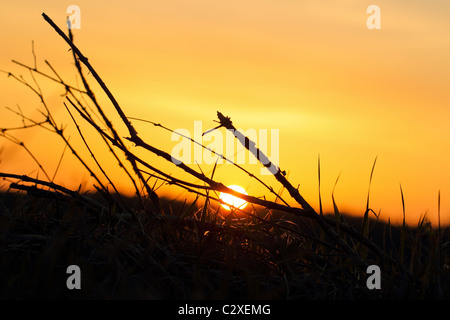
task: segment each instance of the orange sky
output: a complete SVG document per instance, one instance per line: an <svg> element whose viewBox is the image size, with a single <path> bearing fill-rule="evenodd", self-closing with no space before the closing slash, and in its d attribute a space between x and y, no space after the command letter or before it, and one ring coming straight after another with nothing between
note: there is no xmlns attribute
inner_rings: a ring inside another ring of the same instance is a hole
<svg viewBox="0 0 450 320"><path fill-rule="evenodd" d="M450 223L450 104L450 65L449 2L441 0L423 1L321 1L134 1L107 3L50 1L3 3L0 24L0 69L28 76L26 71L11 63L11 58L33 65L30 41L34 40L39 67L47 72L43 59L48 59L68 82L76 84L77 79L68 47L42 19L42 11L64 28L67 5L76 4L81 8L81 30L75 30L76 43L112 91L128 115L159 122L171 128L193 129L194 121L202 120L204 131L215 125L216 110L231 117L237 128L280 129L280 167L288 172L290 180L314 207L318 209L318 188L317 159L321 159L322 198L326 209L331 209L331 194L336 178L341 174L335 190L335 198L342 212L347 210L359 215L364 213L370 173L374 158L378 157L371 189L371 207L377 212L381 210L381 218L400 222L402 209L399 183L404 189L407 223L415 223L425 211L432 222L437 224L437 194L441 191L441 223ZM39 102L31 92L4 74L0 74L0 84L2 88L0 128L20 125L20 120L4 108L19 105L26 115L38 117ZM13 133L25 141L52 174L64 149L59 140L37 130ZM23 151L2 138L0 171L36 175L35 165ZM67 153L55 181L70 187L77 187L81 183L89 184L88 176ZM257 184L227 165L221 165L216 173L216 178L226 184L241 184L254 196L269 195ZM72 125L62 105L62 89L42 79L40 83L58 122ZM133 122L144 139L168 152L177 144L170 139L170 134L143 123ZM368 30L366 7L375 3L381 8L381 30ZM149 159L175 175L180 172L172 165L162 163L149 154ZM124 191L130 187L125 178L116 173ZM264 181L279 187L273 177L263 176ZM114 171L114 163L105 151L105 161ZM248 170L258 173L261 166L248 164ZM182 199L187 195L177 188L174 195ZM173 188L164 186L159 193L172 192ZM78 141L76 131L72 129L71 140ZM210 172L212 168L202 164L203 171Z"/></svg>

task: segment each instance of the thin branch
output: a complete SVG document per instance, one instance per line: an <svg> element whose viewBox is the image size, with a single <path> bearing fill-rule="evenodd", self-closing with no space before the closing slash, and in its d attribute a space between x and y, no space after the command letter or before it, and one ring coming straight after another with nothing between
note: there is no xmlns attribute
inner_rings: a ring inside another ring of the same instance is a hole
<svg viewBox="0 0 450 320"><path fill-rule="evenodd" d="M35 55L34 44L34 40L32 40L32 53L34 61L34 69L37 69L36 54Z"/></svg>
<svg viewBox="0 0 450 320"><path fill-rule="evenodd" d="M42 165L39 161L31 151L25 144L24 142L19 140L15 137L7 133L2 131L0 134L0 136L2 136L6 139L18 145L24 149L31 157L36 164L37 164L39 168L44 174L49 181L51 180L49 176L46 171Z"/></svg>
<svg viewBox="0 0 450 320"><path fill-rule="evenodd" d="M113 95L100 77L95 70L91 65L88 60L80 51L75 45L72 40L68 38L60 28L44 13L41 14L44 18L57 33L63 38L83 64L87 67L92 75L96 80L106 94L118 113L124 123L127 127L132 138L137 135L136 131L131 124L127 119L124 113Z"/></svg>
<svg viewBox="0 0 450 320"><path fill-rule="evenodd" d="M12 174L0 172L0 177L7 178L17 179L25 182L29 182L45 186L55 190L60 191L72 197L73 198L81 201L95 209L100 213L103 208L103 206L90 198L82 195L77 192L64 187L49 181L45 181L33 178L23 175Z"/></svg>
<svg viewBox="0 0 450 320"><path fill-rule="evenodd" d="M22 122L26 127L24 119L25 120L26 120L33 123L34 126L39 126L44 129L51 132L55 132L54 131L52 126L52 129L46 127L44 124L47 123L51 125L49 120L47 116L46 119L47 120L40 122L38 122L24 115L20 112L20 113L6 106L5 108L11 112L21 117L22 118ZM8 128L4 128L7 130L8 130Z"/></svg>
<svg viewBox="0 0 450 320"><path fill-rule="evenodd" d="M82 93L87 93L75 87L69 85L63 82L59 77L54 70L48 63L49 62L45 61L47 65L49 65L49 66L58 78L58 79L55 78L50 76L47 74L35 68L31 67L27 65L17 61L13 59L12 62L18 65L34 72L53 81L58 83L62 85L66 88L69 88L73 90L78 91Z"/></svg>
<svg viewBox="0 0 450 320"><path fill-rule="evenodd" d="M59 169L66 150L67 149L67 145L64 145L63 151L61 155L60 159L54 173L52 178L51 181L53 182Z"/></svg>
<svg viewBox="0 0 450 320"><path fill-rule="evenodd" d="M83 134L80 129L78 124L69 109L65 103L63 103L66 109L75 125L80 136L83 142L97 166L113 188L117 195L118 195L120 203L122 204L123 208L135 218L136 218L135 214L134 213L128 206L123 199L116 187L114 183L110 178L101 165L98 161L95 155L92 151L87 142Z"/></svg>

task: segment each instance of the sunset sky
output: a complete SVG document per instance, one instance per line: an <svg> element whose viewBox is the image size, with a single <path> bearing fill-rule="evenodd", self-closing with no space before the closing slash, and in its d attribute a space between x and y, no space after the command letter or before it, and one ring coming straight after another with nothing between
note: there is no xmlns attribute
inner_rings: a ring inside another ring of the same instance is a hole
<svg viewBox="0 0 450 320"><path fill-rule="evenodd" d="M279 129L279 166L288 173L288 178L314 208L318 209L318 156L321 163L321 193L325 210L332 210L331 193L338 177L334 195L340 210L360 215L364 213L372 164L377 159L370 194L370 207L384 220L400 222L402 217L401 184L405 198L407 223L415 224L424 212L437 225L438 192L441 191L441 224L450 224L450 19L450 2L442 0L419 1L353 0L331 1L254 0L202 1L196 0L73 2L43 0L2 2L0 25L0 69L20 74L32 81L27 71L12 63L11 58L33 66L31 44L33 40L39 69L51 73L43 60L48 60L68 83L80 85L68 46L41 17L43 11L65 30L66 8L73 3L81 8L81 29L74 30L75 42L106 83L128 116L148 119L174 129L183 128L193 132L195 121L202 121L204 131L216 126L217 110L231 118L236 127L244 129ZM42 107L32 91L0 72L0 128L19 126L22 120L5 108L20 109L28 116L40 120ZM55 171L64 148L60 140L40 130L10 132L32 149L51 174ZM0 137L0 171L37 176L36 165L24 150ZM80 140L63 106L64 89L38 76L39 83L58 123L67 125L73 142ZM227 184L242 185L250 195L274 198L257 183L228 164L218 166L214 179ZM55 181L67 187L88 186L93 182L68 151L64 156ZM144 140L170 153L176 143L169 133L145 123L132 121ZM379 5L381 12L381 30L369 30L366 25L368 5ZM116 178L123 192L131 192L130 183L121 175L107 151L98 144L107 165L118 172ZM185 177L175 166L149 154L148 160L174 175ZM164 185L157 193L182 200L188 196L183 190ZM119 121L113 109L91 78L91 83L113 119ZM259 176L278 190L279 185L272 176ZM246 168L259 175L261 165L248 164ZM213 167L202 164L202 170L209 175Z"/></svg>

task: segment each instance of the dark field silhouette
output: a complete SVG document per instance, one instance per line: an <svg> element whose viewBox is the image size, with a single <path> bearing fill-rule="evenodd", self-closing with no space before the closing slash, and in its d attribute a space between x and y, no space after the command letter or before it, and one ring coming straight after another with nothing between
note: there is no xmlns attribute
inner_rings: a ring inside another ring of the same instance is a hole
<svg viewBox="0 0 450 320"><path fill-rule="evenodd" d="M290 219L282 212L272 212L270 220L277 226L249 217L238 221L207 218L202 221L198 218L204 207L162 199L164 215L142 215L139 223L126 214L109 215L107 211L97 212L73 199L52 196L3 193L1 197L0 231L1 247L0 268L2 272L0 279L1 299L292 299L428 299L449 297L449 278L448 229L442 229L438 244L437 232L425 221L417 227L404 229L404 245L403 262L398 260L402 244L402 227L389 225L375 220L370 221L370 238L395 262L383 261L369 253L365 256L366 261L381 266L381 289L369 290L366 285L368 275L361 265L335 248L322 244L326 239L319 228L306 218ZM66 268L75 264L81 268L81 290L69 290L66 285L69 275ZM360 230L363 223L362 219L342 215L348 225ZM127 199L130 205L138 203L137 199ZM353 245L360 251L360 245L355 239ZM100 195L90 195L94 199L101 199Z"/></svg>

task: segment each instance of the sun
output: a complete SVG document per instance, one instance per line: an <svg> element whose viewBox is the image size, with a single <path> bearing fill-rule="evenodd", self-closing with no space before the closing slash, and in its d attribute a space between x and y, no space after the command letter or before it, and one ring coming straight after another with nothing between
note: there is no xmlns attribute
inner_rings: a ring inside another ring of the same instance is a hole
<svg viewBox="0 0 450 320"><path fill-rule="evenodd" d="M221 204L223 208L227 210L231 210L232 209L229 205L230 205L237 208L242 209L247 205L247 201L241 199L230 194L222 192L219 197L221 200L228 204L228 205L224 204ZM241 193L247 195L247 194L246 190L242 187L237 185L231 185L227 187L229 188L236 191Z"/></svg>

